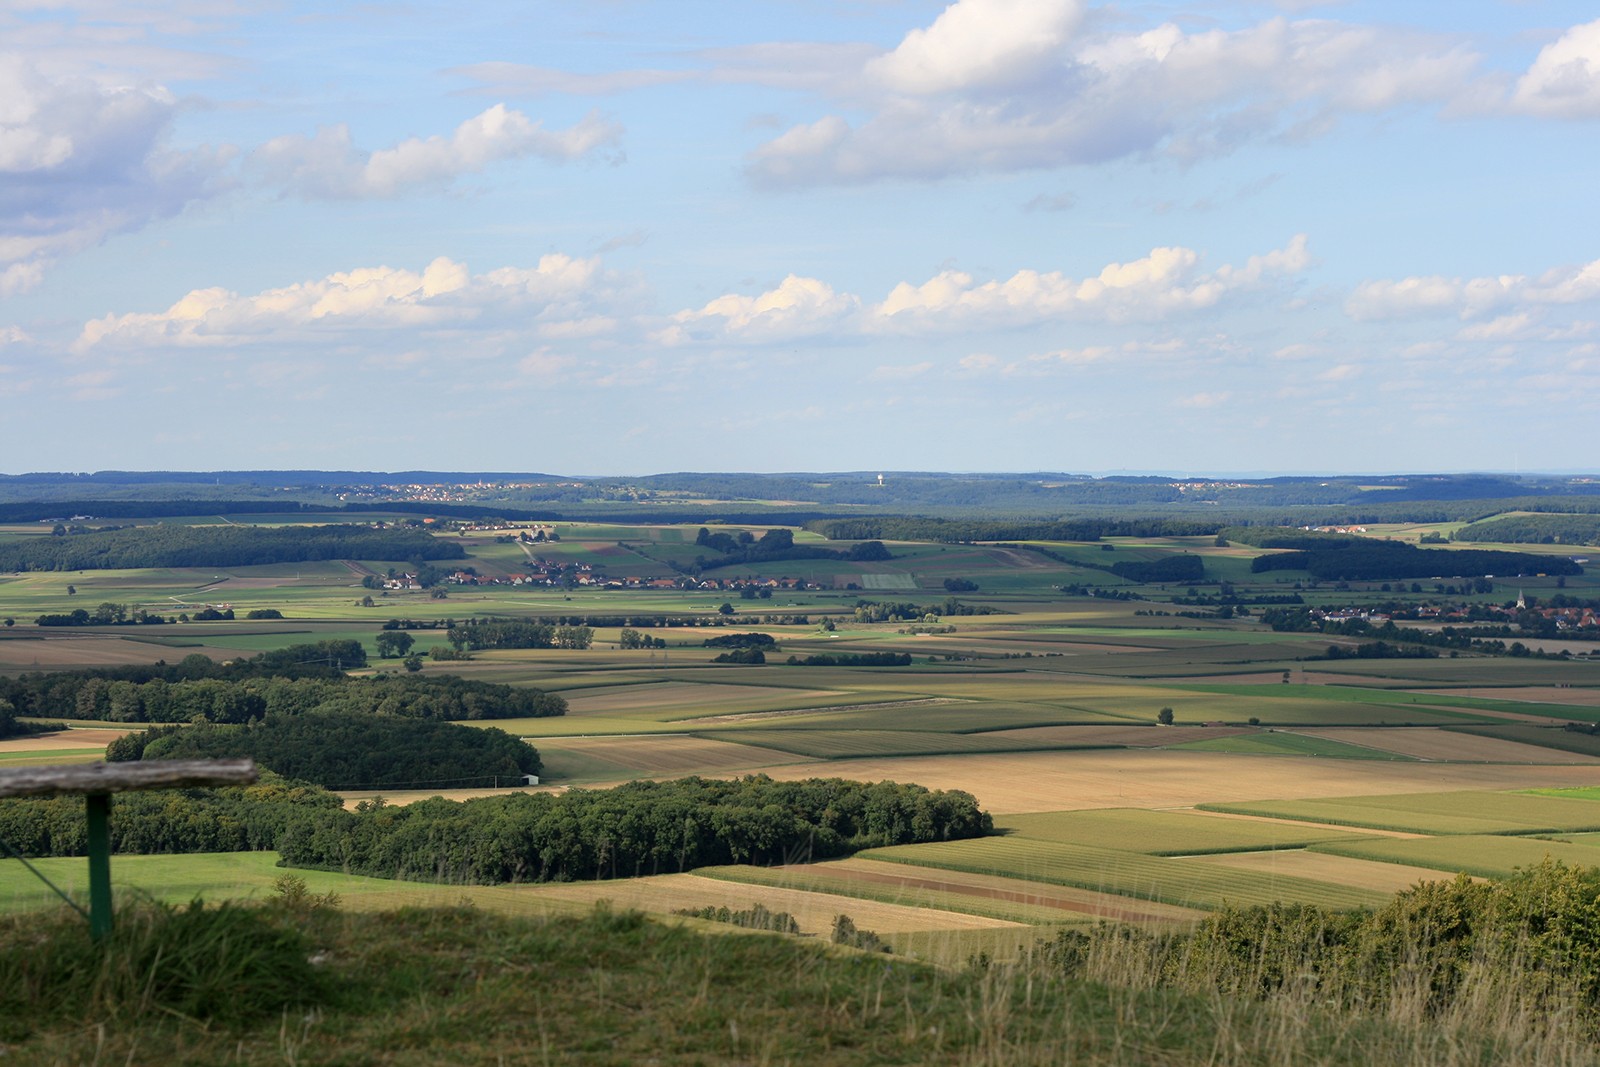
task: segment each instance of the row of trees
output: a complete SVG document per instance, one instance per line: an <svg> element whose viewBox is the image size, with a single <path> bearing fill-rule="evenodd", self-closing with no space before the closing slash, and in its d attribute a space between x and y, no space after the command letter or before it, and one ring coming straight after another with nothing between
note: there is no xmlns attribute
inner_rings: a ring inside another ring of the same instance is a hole
<svg viewBox="0 0 1600 1067"><path fill-rule="evenodd" d="M908 653L876 652L868 653L829 653L808 655L804 657L790 656L785 664L793 666L837 667L898 667L912 665L912 656Z"/></svg>
<svg viewBox="0 0 1600 1067"><path fill-rule="evenodd" d="M438 789L517 784L523 774L536 774L542 769L537 751L523 741L498 729L469 727L433 720L339 710L273 715L250 725L197 724L153 729L126 737L108 748L107 759L157 760L250 758L279 775L336 790Z"/></svg>
<svg viewBox="0 0 1600 1067"><path fill-rule="evenodd" d="M541 648L586 649L592 646L594 631L591 626L568 624L558 625L536 620L494 619L471 619L447 630L446 638L458 652L491 649L532 649Z"/></svg>
<svg viewBox="0 0 1600 1067"><path fill-rule="evenodd" d="M162 525L124 528L66 537L20 539L0 546L0 571L34 571L164 567L231 567L341 559L414 560L422 561L465 558L461 544L436 538L425 531L405 527L381 529L360 525L262 527Z"/></svg>
<svg viewBox="0 0 1600 1067"><path fill-rule="evenodd" d="M457 803L436 798L401 807L372 802L346 812L337 794L270 776L257 787L137 793L118 798L118 817L112 820L113 848L126 853L161 853L278 850L287 864L384 877L467 883L522 882L638 876L732 863L773 864L841 856L863 848L981 836L992 831L992 821L970 794L883 782L869 784L836 779L777 782L760 775L727 782L692 778L666 782L641 781L602 791L572 790L562 794L505 794ZM82 855L86 848L81 800L54 798L0 803L0 836L29 856Z"/></svg>
<svg viewBox="0 0 1600 1067"><path fill-rule="evenodd" d="M703 526L697 533L696 544L723 554L716 557L697 556L693 570L697 572L737 565L747 565L806 559L834 559L861 562L883 561L894 558L879 539L864 540L843 551L813 546L798 546L794 544L792 530L781 528L768 529L758 540L746 530L735 535L724 532L712 533Z"/></svg>
<svg viewBox="0 0 1600 1067"><path fill-rule="evenodd" d="M773 864L826 858L876 846L979 836L992 830L992 822L969 794L884 782L869 785L837 779L776 782L759 775L730 782L692 778L669 782L636 782L603 791L572 790L564 794L514 794L455 803L437 798L403 807L340 813L290 828L278 845L286 863L372 875L476 883L612 878L682 871L702 866L735 863Z"/></svg>
<svg viewBox="0 0 1600 1067"><path fill-rule="evenodd" d="M853 617L858 623L920 621L929 617L962 616L977 616L1006 613L1001 610L984 605L969 605L952 596L942 602L927 604L919 604L912 602L897 602L858 600L854 608Z"/></svg>
<svg viewBox="0 0 1600 1067"><path fill-rule="evenodd" d="M125 722L182 722L243 723L278 714L294 715L320 711L390 715L443 721L486 720L565 715L566 703L560 696L529 687L516 687L443 675L350 678L328 672L315 676L260 675L233 677L166 678L146 672L100 670L39 673L0 679L0 697L26 716Z"/></svg>
<svg viewBox="0 0 1600 1067"><path fill-rule="evenodd" d="M1320 580L1396 580L1445 575L1473 577L1524 574L1581 575L1582 567L1567 558L1506 551L1478 550L1424 549L1398 542L1353 538L1330 541L1320 547L1257 556L1252 562L1252 571L1258 573L1279 570L1303 570Z"/></svg>

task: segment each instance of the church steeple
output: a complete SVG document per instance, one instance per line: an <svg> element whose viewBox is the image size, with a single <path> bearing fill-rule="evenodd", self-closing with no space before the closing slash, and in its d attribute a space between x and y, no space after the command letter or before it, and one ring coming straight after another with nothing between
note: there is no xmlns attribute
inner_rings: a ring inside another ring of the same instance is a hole
<svg viewBox="0 0 1600 1067"><path fill-rule="evenodd" d="M1526 610L1527 607L1523 591L1519 589L1519 594L1515 606L1518 611Z"/></svg>

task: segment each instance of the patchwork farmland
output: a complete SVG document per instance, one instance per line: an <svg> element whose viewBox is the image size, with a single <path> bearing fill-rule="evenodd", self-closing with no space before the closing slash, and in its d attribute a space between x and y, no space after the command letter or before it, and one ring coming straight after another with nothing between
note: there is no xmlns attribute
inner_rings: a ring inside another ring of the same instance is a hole
<svg viewBox="0 0 1600 1067"><path fill-rule="evenodd" d="M373 588L386 562L0 575L0 613L22 623L0 632L0 676L203 657L221 663L309 641L359 640L370 656L361 677L453 677L554 692L567 702L562 716L468 722L513 733L540 750L546 794L686 776L892 780L970 792L997 822L994 837L874 849L850 859L668 871L623 881L559 885L443 886L312 872L309 884L360 907L465 899L498 910L562 913L603 900L670 918L677 909L762 907L795 915L808 935L846 913L900 950L957 962L978 951L1004 959L1057 930L1105 919L1157 926L1187 923L1217 907L1289 901L1339 908L1374 907L1417 880L1459 873L1492 878L1550 857L1575 864L1600 855L1600 793L1535 794L1529 790L1600 790L1600 667L1587 656L1525 659L1469 651L1451 658L1329 659L1329 649L1358 649L1357 637L1274 631L1252 612L1188 611L1175 602L1197 591L1122 580L1097 567L1106 556L1148 562L1189 554L1226 579L1238 601L1288 599L1304 575L1249 572L1253 548L1195 536L1003 545L887 542L890 561L791 560L731 567L703 586L663 579L697 558L694 527L553 523L560 540L538 550L475 533L458 538L477 577L435 589ZM248 897L268 891L271 854L118 858L118 886L176 900L197 890ZM450 627L467 620L556 619L589 626L589 647L479 650L450 659ZM56 717L71 728L0 741L0 767L95 759L112 739L143 724L83 723L66 707ZM106 601L161 608L175 625L32 626L33 617ZM0 860L0 909L44 907L36 885ZM377 639L391 619L414 639L414 670L378 655ZM426 790L346 789L346 804L406 804L436 794ZM565 586L511 584L536 556L567 569ZM759 661L734 662L707 639L742 634L765 650ZM44 868L78 892L74 860L47 859ZM194 619L206 605L227 606L233 619ZM440 793L455 800L495 791L476 787ZM796 544L830 544L800 530ZM282 618L244 618L266 608Z"/></svg>

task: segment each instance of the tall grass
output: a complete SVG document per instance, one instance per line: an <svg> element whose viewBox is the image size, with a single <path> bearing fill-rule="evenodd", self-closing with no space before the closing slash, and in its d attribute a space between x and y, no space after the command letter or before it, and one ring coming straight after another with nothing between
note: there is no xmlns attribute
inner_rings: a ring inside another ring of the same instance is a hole
<svg viewBox="0 0 1600 1067"><path fill-rule="evenodd" d="M33 929L14 922L0 930L5 1063L151 1062L454 1064L935 1064L953 1067L1369 1065L1596 1067L1595 946L1581 920L1596 904L1594 875L1552 868L1504 891L1463 880L1416 893L1377 913L1344 915L1301 906L1227 911L1187 932L1108 925L1043 944L1023 960L940 969L891 956L768 934L668 926L604 907L582 918L518 919L459 908L347 915L292 889L265 907L125 909L115 951L90 949L81 930L61 923Z"/></svg>

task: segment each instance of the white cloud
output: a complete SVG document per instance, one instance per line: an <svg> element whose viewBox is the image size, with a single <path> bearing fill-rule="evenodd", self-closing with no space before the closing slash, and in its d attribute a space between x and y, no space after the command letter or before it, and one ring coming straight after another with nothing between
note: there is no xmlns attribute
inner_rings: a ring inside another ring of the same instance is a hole
<svg viewBox="0 0 1600 1067"><path fill-rule="evenodd" d="M190 202L210 196L226 186L224 172L229 153L202 148L180 153L164 146L178 101L160 86L106 86L84 77L48 78L21 55L0 54L0 297L35 287L53 259L180 212Z"/></svg>
<svg viewBox="0 0 1600 1067"><path fill-rule="evenodd" d="M673 345L718 340L761 343L811 336L837 328L858 313L861 301L853 295L837 293L826 282L790 274L775 288L756 296L729 294L716 298L697 310L683 310L672 316L672 324L658 335L659 342Z"/></svg>
<svg viewBox="0 0 1600 1067"><path fill-rule="evenodd" d="M1047 69L1084 16L1083 0L961 0L948 6L927 29L913 29L896 49L867 63L866 75L901 93L927 94L1016 84L1033 78Z"/></svg>
<svg viewBox="0 0 1600 1067"><path fill-rule="evenodd" d="M394 146L369 153L355 149L347 126L320 127L315 136L288 135L273 139L251 153L250 163L267 181L291 193L310 199L345 199L394 196L412 189L444 186L464 174L480 172L491 163L532 156L558 162L577 159L616 144L622 129L593 113L566 130L550 131L520 112L497 104L463 123L448 137L410 138Z"/></svg>
<svg viewBox="0 0 1600 1067"><path fill-rule="evenodd" d="M1018 326L1054 319L1081 319L1116 322L1160 319L1169 315L1207 309L1236 294L1259 288L1269 281L1303 271L1311 260L1302 234L1282 249L1249 259L1242 268L1225 265L1208 274L1199 270L1200 255L1190 248L1175 247L1157 248L1141 260L1107 265L1094 277L1074 279L1057 272L1019 271L1007 280L977 284L968 274L947 270L919 286L901 282L871 312L873 326L880 329L907 330Z"/></svg>
<svg viewBox="0 0 1600 1067"><path fill-rule="evenodd" d="M608 321L596 309L627 298L627 283L601 268L599 261L549 253L533 268L506 267L473 276L465 265L440 257L419 272L382 266L362 268L251 295L242 295L219 288L193 290L163 312L110 315L86 323L76 344L80 353L106 345L208 347L233 346L401 329L426 332L460 328L530 330L553 336L595 336Z"/></svg>
<svg viewBox="0 0 1600 1067"><path fill-rule="evenodd" d="M849 183L889 177L935 178L958 174L1092 163L1156 150L1185 159L1224 154L1253 139L1310 135L1328 129L1343 114L1385 111L1415 103L1445 103L1461 95L1474 76L1481 59L1455 43L1418 33L1316 20L1273 19L1244 29L1188 32L1174 24L1130 31L1100 11L1087 15L1078 0L957 0L926 29L914 29L893 49L868 60L853 77L833 81L831 92L868 113L859 125L833 114L794 126L752 153L747 172L759 184Z"/></svg>
<svg viewBox="0 0 1600 1067"><path fill-rule="evenodd" d="M1600 258L1582 266L1554 268L1535 278L1522 275L1487 276L1472 278L1449 278L1441 276L1414 276L1401 279L1365 282L1358 286L1346 302L1346 312L1356 319L1386 319L1434 315L1455 315L1467 319L1523 305L1568 305L1600 300Z"/></svg>
<svg viewBox="0 0 1600 1067"><path fill-rule="evenodd" d="M1512 109L1528 114L1569 119L1600 118L1600 20L1570 28L1555 42L1542 49L1529 69L1517 82L1511 100Z"/></svg>

